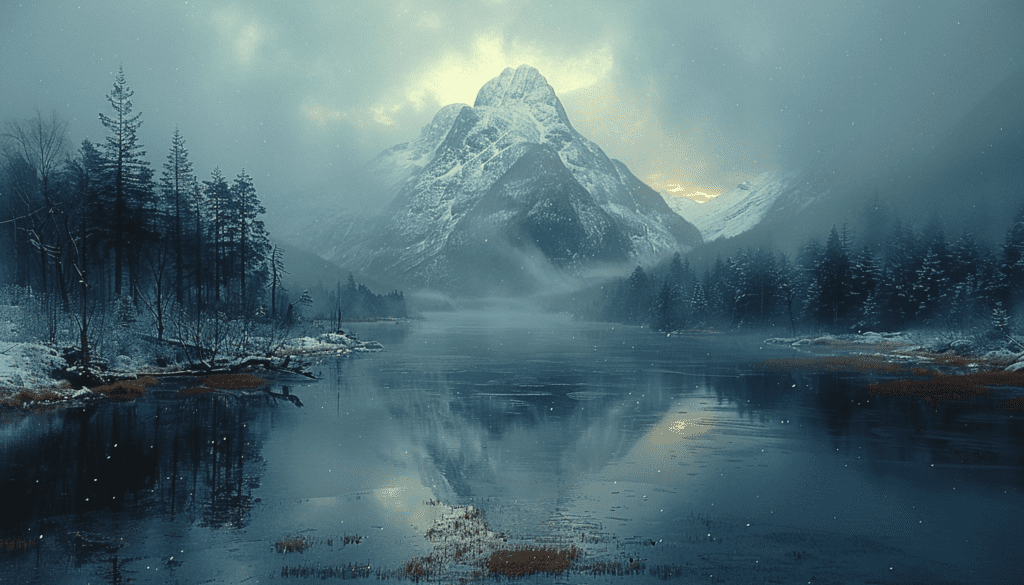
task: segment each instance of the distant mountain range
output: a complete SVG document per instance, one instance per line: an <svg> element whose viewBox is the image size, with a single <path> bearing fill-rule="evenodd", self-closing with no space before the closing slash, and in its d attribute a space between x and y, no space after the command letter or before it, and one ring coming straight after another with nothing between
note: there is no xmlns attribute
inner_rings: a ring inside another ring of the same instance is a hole
<svg viewBox="0 0 1024 585"><path fill-rule="evenodd" d="M734 237L754 227L780 202L780 197L792 191L798 177L797 173L778 173L771 172L760 175L754 182L744 182L731 190L703 203L699 203L691 199L666 193L661 194L670 208L699 229L705 242Z"/></svg>
<svg viewBox="0 0 1024 585"><path fill-rule="evenodd" d="M739 248L769 245L774 249L792 254L810 238L824 239L831 226L848 227L854 245L871 244L887 237L897 218L919 230L930 224L943 225L949 238L956 238L966 229L990 245L1001 244L1014 215L1024 203L1024 80L1024 67L1007 77L959 120L954 129L921 159L894 166L893 170L880 172L865 165L847 162L839 152L817 161L808 161L798 173L767 173L704 204L667 194L663 195L675 211L699 228L706 243L690 257L697 264L711 262L717 257L733 254Z"/></svg>
<svg viewBox="0 0 1024 585"><path fill-rule="evenodd" d="M370 217L329 219L291 238L325 258L354 271L398 286L474 293L527 292L539 286L548 274L574 274L600 267L650 264L679 251L685 252L703 243L699 230L670 209L660 195L636 178L622 162L607 157L601 148L574 130L554 90L536 69L525 65L504 71L481 88L472 107L460 103L442 108L414 141L393 146L376 157L369 166L390 200L383 211Z"/></svg>

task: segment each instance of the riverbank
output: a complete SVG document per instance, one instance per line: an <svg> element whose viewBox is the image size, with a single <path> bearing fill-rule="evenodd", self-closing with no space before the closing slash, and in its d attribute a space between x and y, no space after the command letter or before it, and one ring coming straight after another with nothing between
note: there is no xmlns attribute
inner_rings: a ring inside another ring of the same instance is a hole
<svg viewBox="0 0 1024 585"><path fill-rule="evenodd" d="M914 364L941 368L954 367L973 371L1024 370L1024 347L1017 348L1015 339L993 339L984 342L969 338L951 338L943 335L924 332L893 332L887 333L866 332L855 334L844 334L765 339L766 344L785 345L814 354L824 356L839 354L876 358L893 363Z"/></svg>
<svg viewBox="0 0 1024 585"><path fill-rule="evenodd" d="M144 392L146 386L151 385L162 376L189 375L203 376L213 373L272 370L302 373L301 359L381 351L384 346L374 341L361 341L355 335L342 332L287 338L268 356L237 355L216 360L211 364L170 364L158 359L142 360L120 355L100 373L100 383L74 384L67 373L74 368L67 357L75 354L70 351L61 352L56 348L45 344L26 342L0 342L0 408L23 409L60 404L78 400L91 400L105 398L129 398Z"/></svg>

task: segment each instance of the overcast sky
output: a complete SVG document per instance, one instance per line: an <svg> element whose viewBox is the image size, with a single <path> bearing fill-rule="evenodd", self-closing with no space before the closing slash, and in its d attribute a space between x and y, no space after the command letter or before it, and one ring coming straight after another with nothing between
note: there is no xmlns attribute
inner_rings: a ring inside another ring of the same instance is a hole
<svg viewBox="0 0 1024 585"><path fill-rule="evenodd" d="M482 0L409 2L160 0L101 1L3 0L0 6L0 119L20 119L55 110L70 123L71 143L105 136L97 114L109 112L105 97L122 65L144 121L141 138L156 169L163 163L175 125L181 129L202 179L217 165L231 178L244 167L254 176L260 196L275 209L299 192L334 192L345 197L344 173L390 145L413 139L441 106L457 102L472 103L478 88L508 66L535 65L559 94L573 125L657 189L720 192L765 170L798 168L819 150L866 151L888 160L918 153L940 138L971 105L1024 62L1024 1L839 1L819 0L685 2L681 0L553 2Z"/></svg>

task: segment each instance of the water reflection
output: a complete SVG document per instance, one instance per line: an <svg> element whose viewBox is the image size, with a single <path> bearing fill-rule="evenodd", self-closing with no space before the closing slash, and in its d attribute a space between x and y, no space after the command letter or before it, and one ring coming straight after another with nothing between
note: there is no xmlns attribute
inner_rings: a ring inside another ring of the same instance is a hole
<svg viewBox="0 0 1024 585"><path fill-rule="evenodd" d="M181 399L174 390L163 390L145 400L128 403L105 403L32 414L8 428L0 443L0 502L0 542L25 542L38 553L68 558L77 567L98 561L106 566L105 575L111 583L124 579L117 554L132 537L128 527L158 518L174 523L179 519L213 529L246 527L257 501L252 494L259 487L262 470L260 455L261 434L251 427L256 409L266 407L267 398L211 394Z"/></svg>
<svg viewBox="0 0 1024 585"><path fill-rule="evenodd" d="M508 534L510 543L571 544L582 549L589 568L568 580L601 581L600 567L630 567L629 581L670 575L686 582L715 576L739 582L811 580L924 582L965 579L974 557L988 561L990 582L1006 578L999 566L1021 541L1011 520L1021 513L1024 455L1021 420L986 398L930 405L915 398L871 395L866 389L873 376L851 373L764 370L756 364L794 351L733 337L667 338L641 330L572 323L567 319L476 314L401 325L382 354L320 363L321 381L274 386L279 395L301 395L302 409L265 395L247 398L216 394L184 398L163 389L139 401L32 415L0 426L0 497L15 504L0 511L0 574L51 582L61 563L83 569L68 580L163 581L156 567L185 582L348 574L346 567L372 567L386 577L436 546L425 537L449 506L472 505L483 510L490 529ZM273 545L288 536L314 543L302 553L277 553ZM893 577L884 563L899 561L905 572ZM361 337L384 339L370 326Z"/></svg>

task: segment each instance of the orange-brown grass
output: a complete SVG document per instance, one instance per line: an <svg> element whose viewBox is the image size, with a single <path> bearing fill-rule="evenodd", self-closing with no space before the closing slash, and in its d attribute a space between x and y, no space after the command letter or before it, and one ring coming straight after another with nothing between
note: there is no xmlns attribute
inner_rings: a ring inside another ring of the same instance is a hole
<svg viewBox="0 0 1024 585"><path fill-rule="evenodd" d="M201 386L197 387L192 387L182 390L182 393L187 396L198 396L208 394L214 391L214 389Z"/></svg>
<svg viewBox="0 0 1024 585"><path fill-rule="evenodd" d="M427 577L430 572L429 567L436 562L429 557L416 557L406 562L400 572L401 576L416 582L423 578Z"/></svg>
<svg viewBox="0 0 1024 585"><path fill-rule="evenodd" d="M912 372L920 376L932 376L926 380L892 380L876 382L868 386L868 391L873 394L895 396L914 396L920 398L933 407L946 400L969 400L975 396L987 396L993 394L989 388L1011 386L1024 387L1024 372L997 371L993 372L980 372L958 375L949 375L918 369Z"/></svg>
<svg viewBox="0 0 1024 585"><path fill-rule="evenodd" d="M886 373L904 373L910 371L906 366L888 361L884 357L878 356L846 355L842 356L827 356L808 358L773 359L758 363L756 367L775 370L813 370L834 372L839 371L868 371Z"/></svg>
<svg viewBox="0 0 1024 585"><path fill-rule="evenodd" d="M13 538L4 538L0 539L0 552L15 553L23 552L35 545L34 541L30 539L22 537L17 537Z"/></svg>
<svg viewBox="0 0 1024 585"><path fill-rule="evenodd" d="M119 380L109 384L90 388L93 392L104 395L110 398L118 400L131 400L145 395L147 387L151 385L158 385L159 381L153 377L147 376L142 376L134 380Z"/></svg>
<svg viewBox="0 0 1024 585"><path fill-rule="evenodd" d="M511 549L503 549L494 551L487 559L486 566L489 571L511 577L516 577L540 573L558 573L569 569L573 562L580 554L579 549L572 547L565 549L561 549L545 547L518 547Z"/></svg>
<svg viewBox="0 0 1024 585"><path fill-rule="evenodd" d="M24 389L19 392L0 401L0 405L21 408L28 402L40 403L58 401L63 397L52 389L42 389L34 390Z"/></svg>
<svg viewBox="0 0 1024 585"><path fill-rule="evenodd" d="M268 384L267 380L257 376L242 374L212 374L205 377L203 381L203 385L211 388L222 389L247 389L256 388Z"/></svg>
<svg viewBox="0 0 1024 585"><path fill-rule="evenodd" d="M282 553L297 552L301 553L312 544L311 543L309 538L298 536L294 536L290 537L282 537L275 545L276 549L278 553Z"/></svg>

